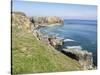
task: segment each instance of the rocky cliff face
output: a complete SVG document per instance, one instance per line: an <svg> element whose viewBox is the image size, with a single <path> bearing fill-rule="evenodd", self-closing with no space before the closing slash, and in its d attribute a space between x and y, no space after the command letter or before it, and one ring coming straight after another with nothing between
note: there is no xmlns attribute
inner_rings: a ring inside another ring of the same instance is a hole
<svg viewBox="0 0 100 75"><path fill-rule="evenodd" d="M11 13L12 17L12 26L16 26L20 29L29 30L40 27L41 26L47 26L58 25L62 25L63 23L63 19L59 17L55 16L44 16L46 17L42 16L35 16L30 18L26 16L23 12L13 12Z"/></svg>
<svg viewBox="0 0 100 75"><path fill-rule="evenodd" d="M61 24L59 25L63 24L63 19L59 17L55 16L45 16L47 17L39 16L35 16L30 18L31 22L35 24L36 25L46 26L47 25L56 25Z"/></svg>
<svg viewBox="0 0 100 75"><path fill-rule="evenodd" d="M79 62L83 67L85 70L89 69L93 69L93 54L91 52L83 51L84 52L80 55L79 56Z"/></svg>
<svg viewBox="0 0 100 75"><path fill-rule="evenodd" d="M31 27L32 24L30 20L24 13L20 12L12 12L11 17L12 15L12 26L17 26L17 28L30 31Z"/></svg>
<svg viewBox="0 0 100 75"><path fill-rule="evenodd" d="M59 22L60 26L63 22L63 21L60 17L54 16L49 16L45 17L39 16L35 16L30 18L26 16L23 12L12 12L11 16L12 14L12 26L15 26L19 29L26 31L31 31L32 32L34 36L36 36L37 39L46 41L47 42L53 46L59 45L61 42L61 40L56 38L51 37L53 38L47 37L43 37L45 36L41 34L37 29L38 27L42 26L53 25L51 24L57 25Z"/></svg>
<svg viewBox="0 0 100 75"><path fill-rule="evenodd" d="M88 70L93 69L93 56L92 52L87 52L89 51L85 50L80 49L80 50L74 48L70 48L68 49L63 49L62 51L67 55L70 57L74 58L74 59L78 60L81 65L82 66L84 70ZM73 56L74 57L72 57L72 56Z"/></svg>

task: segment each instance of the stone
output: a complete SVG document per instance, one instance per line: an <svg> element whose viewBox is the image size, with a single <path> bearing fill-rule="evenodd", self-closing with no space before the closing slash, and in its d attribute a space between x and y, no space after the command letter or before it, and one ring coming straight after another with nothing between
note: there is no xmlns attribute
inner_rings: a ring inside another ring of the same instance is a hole
<svg viewBox="0 0 100 75"><path fill-rule="evenodd" d="M54 25L63 25L63 19L59 17L55 16L34 16L30 18L31 22L35 24L35 26L38 26L36 27L41 26L47 26L51 25L49 26Z"/></svg>
<svg viewBox="0 0 100 75"><path fill-rule="evenodd" d="M63 49L63 51L67 52L65 53L70 53L75 55L77 60L78 60L81 65L81 67L82 65L84 70L93 69L93 54L92 53L85 50L81 50L73 49Z"/></svg>
<svg viewBox="0 0 100 75"><path fill-rule="evenodd" d="M31 26L32 22L30 20L24 13L20 12L12 12L11 16L12 14L11 18L12 16L12 26L14 26L18 27L18 29L26 30L27 32L27 30L30 31L31 30Z"/></svg>

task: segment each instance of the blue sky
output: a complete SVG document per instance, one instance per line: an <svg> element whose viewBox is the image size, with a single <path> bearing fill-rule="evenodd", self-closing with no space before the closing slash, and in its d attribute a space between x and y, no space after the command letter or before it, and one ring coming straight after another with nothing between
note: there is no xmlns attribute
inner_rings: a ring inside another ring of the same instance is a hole
<svg viewBox="0 0 100 75"><path fill-rule="evenodd" d="M37 2L29 1L20 1L14 0L13 3L13 5L12 10L15 11L20 11L26 13L26 15L31 16L56 16L63 17L67 19L81 19L96 20L97 18L97 6L91 5L81 5L77 4L79 5L75 4L68 4L54 3Z"/></svg>

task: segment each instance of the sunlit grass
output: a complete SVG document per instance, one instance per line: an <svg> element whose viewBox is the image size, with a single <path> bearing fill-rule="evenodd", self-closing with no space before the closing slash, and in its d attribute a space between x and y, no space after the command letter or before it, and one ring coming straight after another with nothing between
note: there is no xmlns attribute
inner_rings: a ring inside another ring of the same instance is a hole
<svg viewBox="0 0 100 75"><path fill-rule="evenodd" d="M49 46L42 42L38 40L30 33L25 32L14 27L12 29L12 70L13 74L29 73L34 73L49 72L65 71L68 71L81 70L81 66L79 65L78 61L72 59L66 56L53 48L54 47Z"/></svg>

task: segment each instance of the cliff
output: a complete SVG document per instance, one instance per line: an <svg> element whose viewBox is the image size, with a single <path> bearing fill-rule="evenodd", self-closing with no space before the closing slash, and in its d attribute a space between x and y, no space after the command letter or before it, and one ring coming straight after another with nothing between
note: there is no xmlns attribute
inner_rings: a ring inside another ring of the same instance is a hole
<svg viewBox="0 0 100 75"><path fill-rule="evenodd" d="M23 12L13 12L11 13L12 19L12 27L18 27L16 28L21 29L25 31L30 31L31 29L32 22L30 20Z"/></svg>
<svg viewBox="0 0 100 75"><path fill-rule="evenodd" d="M30 18L31 22L35 24L35 25L46 26L61 25L63 25L63 19L59 17L55 16L35 16Z"/></svg>
<svg viewBox="0 0 100 75"><path fill-rule="evenodd" d="M31 30L38 28L42 26L50 26L59 25L63 25L63 19L59 17L55 16L36 16L30 17L30 18L26 16L23 12L12 12L11 16L12 14L12 26L16 26L20 29L31 31L29 30L33 31Z"/></svg>
<svg viewBox="0 0 100 75"><path fill-rule="evenodd" d="M85 50L79 49L81 50L77 49L69 48L71 49L62 49L62 52L66 54L67 55L68 55L75 59L79 61L79 62L85 71L86 70L89 69L87 70L93 69L93 56L92 52L89 52ZM71 55L69 55L69 54L70 54ZM72 57L73 56L75 57Z"/></svg>

